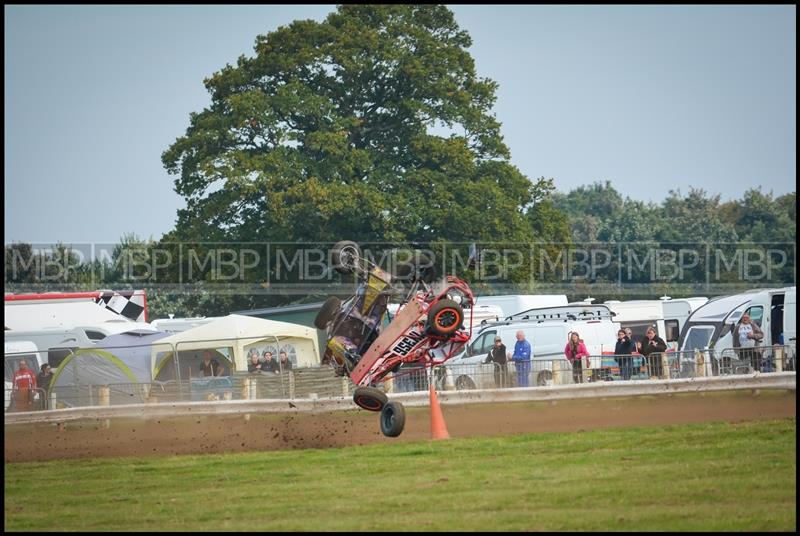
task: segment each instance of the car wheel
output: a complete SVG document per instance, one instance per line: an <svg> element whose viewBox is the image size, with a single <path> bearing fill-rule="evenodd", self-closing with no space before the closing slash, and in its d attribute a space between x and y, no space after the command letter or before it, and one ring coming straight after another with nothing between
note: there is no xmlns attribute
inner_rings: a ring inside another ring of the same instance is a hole
<svg viewBox="0 0 800 536"><path fill-rule="evenodd" d="M388 401L387 395L379 389L372 387L359 387L354 390L353 399L356 405L366 410L376 412L381 411Z"/></svg>
<svg viewBox="0 0 800 536"><path fill-rule="evenodd" d="M464 318L463 308L453 300L443 299L433 305L428 313L427 321L430 331L435 334L441 336L448 336L453 334L462 326Z"/></svg>
<svg viewBox="0 0 800 536"><path fill-rule="evenodd" d="M548 370L545 370L540 372L537 376L536 382L537 386L546 386L548 381L552 381L553 378L552 371Z"/></svg>
<svg viewBox="0 0 800 536"><path fill-rule="evenodd" d="M354 272L358 265L358 261L361 255L360 249L356 243L352 241L340 241L335 244L331 250L331 263L335 270L340 273L345 274Z"/></svg>
<svg viewBox="0 0 800 536"><path fill-rule="evenodd" d="M326 301L316 316L314 322L315 326L319 329L324 330L341 306L341 300L335 296L331 296Z"/></svg>
<svg viewBox="0 0 800 536"><path fill-rule="evenodd" d="M472 390L476 389L476 385L472 379L466 376L461 376L456 379L455 385L457 390Z"/></svg>
<svg viewBox="0 0 800 536"><path fill-rule="evenodd" d="M392 401L385 404L381 410L380 421L381 432L388 437L397 437L402 433L405 423L405 412L404 407L400 402Z"/></svg>

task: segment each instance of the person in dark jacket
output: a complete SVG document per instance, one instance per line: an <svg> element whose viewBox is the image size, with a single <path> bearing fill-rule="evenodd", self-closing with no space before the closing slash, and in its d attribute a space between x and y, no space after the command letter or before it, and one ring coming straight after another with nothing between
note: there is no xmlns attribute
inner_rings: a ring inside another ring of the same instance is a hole
<svg viewBox="0 0 800 536"><path fill-rule="evenodd" d="M248 364L248 373L260 373L260 363L257 351L251 351L250 356L250 361Z"/></svg>
<svg viewBox="0 0 800 536"><path fill-rule="evenodd" d="M627 335L623 329L618 330L618 338L614 352L616 360L619 366L621 378L624 380L629 380L632 374L633 368L633 358L629 356L634 352L635 344Z"/></svg>
<svg viewBox="0 0 800 536"><path fill-rule="evenodd" d="M653 379L661 378L663 373L662 360L662 354L666 351L667 347L666 342L661 338L656 335L656 331L653 327L649 327L646 332L646 338L642 345L640 352L645 358L648 364L648 369L652 380Z"/></svg>
<svg viewBox="0 0 800 536"><path fill-rule="evenodd" d="M494 340L494 346L490 349L485 362L487 364L494 363L494 377L496 387L501 388L505 387L507 384L508 371L507 370L507 360L508 358L506 348L502 341L501 337L496 336Z"/></svg>
<svg viewBox="0 0 800 536"><path fill-rule="evenodd" d="M279 366L277 360L274 359L271 351L266 350L263 354L264 359L261 365L261 369L263 372L274 373L279 373Z"/></svg>
<svg viewBox="0 0 800 536"><path fill-rule="evenodd" d="M50 382L53 374L52 369L48 362L41 366L41 370L37 377L37 384L38 388L43 390L46 393L49 387Z"/></svg>

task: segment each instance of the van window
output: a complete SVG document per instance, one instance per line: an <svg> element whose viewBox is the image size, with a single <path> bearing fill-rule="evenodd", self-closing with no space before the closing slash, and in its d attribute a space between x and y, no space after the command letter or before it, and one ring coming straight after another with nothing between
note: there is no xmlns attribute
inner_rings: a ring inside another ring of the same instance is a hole
<svg viewBox="0 0 800 536"><path fill-rule="evenodd" d="M481 334L471 345L469 354L470 356L487 354L493 344L496 331L488 331Z"/></svg>
<svg viewBox="0 0 800 536"><path fill-rule="evenodd" d="M670 320L665 320L666 342L677 342L679 339L680 330L679 329L679 323L677 319L672 319Z"/></svg>
<svg viewBox="0 0 800 536"><path fill-rule="evenodd" d="M91 340L96 341L104 339L107 336L103 333L98 331L89 330L85 331L87 337Z"/></svg>

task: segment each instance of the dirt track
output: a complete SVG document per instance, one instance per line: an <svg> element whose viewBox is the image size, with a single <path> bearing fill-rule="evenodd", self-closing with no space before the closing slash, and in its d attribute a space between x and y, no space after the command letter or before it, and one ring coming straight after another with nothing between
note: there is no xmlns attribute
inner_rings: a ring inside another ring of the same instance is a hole
<svg viewBox="0 0 800 536"><path fill-rule="evenodd" d="M117 456L158 456L180 454L232 452L336 447L371 443L424 440L430 437L428 408L408 408L406 427L400 438L390 439L381 435L376 414L358 410L319 414L254 414L248 422L242 417L203 417L151 420L112 420L109 429L103 429L99 422L71 422L61 429L54 425L18 425L5 427L5 462L13 462ZM720 421L737 422L758 419L797 416L795 391L745 390L745 391L538 402L444 406L443 411L451 437L460 437L588 430L600 428Z"/></svg>

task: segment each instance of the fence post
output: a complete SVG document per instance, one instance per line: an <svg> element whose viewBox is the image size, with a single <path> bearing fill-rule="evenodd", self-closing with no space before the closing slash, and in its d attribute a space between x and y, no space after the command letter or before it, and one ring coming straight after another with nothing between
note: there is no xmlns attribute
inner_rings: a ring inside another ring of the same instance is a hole
<svg viewBox="0 0 800 536"><path fill-rule="evenodd" d="M695 373L696 377L705 377L705 362L703 354L701 350L695 348Z"/></svg>
<svg viewBox="0 0 800 536"><path fill-rule="evenodd" d="M294 399L295 397L295 380L294 376L293 371L289 371L288 373L289 391L289 399Z"/></svg>
<svg viewBox="0 0 800 536"><path fill-rule="evenodd" d="M775 372L783 372L783 366L784 350L783 346L775 346L773 354L774 368Z"/></svg>
<svg viewBox="0 0 800 536"><path fill-rule="evenodd" d="M561 376L560 363L558 360L554 359L551 364L552 376L552 385L559 385L561 381Z"/></svg>
<svg viewBox="0 0 800 536"><path fill-rule="evenodd" d="M661 358L662 378L660 379L670 379L670 374L668 354L665 352L661 354L660 360Z"/></svg>
<svg viewBox="0 0 800 536"><path fill-rule="evenodd" d="M55 392L51 392L49 402L50 400L50 405L49 409L57 409L57 399L56 394Z"/></svg>
<svg viewBox="0 0 800 536"><path fill-rule="evenodd" d="M344 397L348 397L349 395L349 390L348 379L345 375L341 377L342 389L342 393Z"/></svg>
<svg viewBox="0 0 800 536"><path fill-rule="evenodd" d="M99 386L98 390L99 406L110 406L110 388L107 386ZM110 419L104 419L101 424L102 428L107 429L110 427Z"/></svg>

